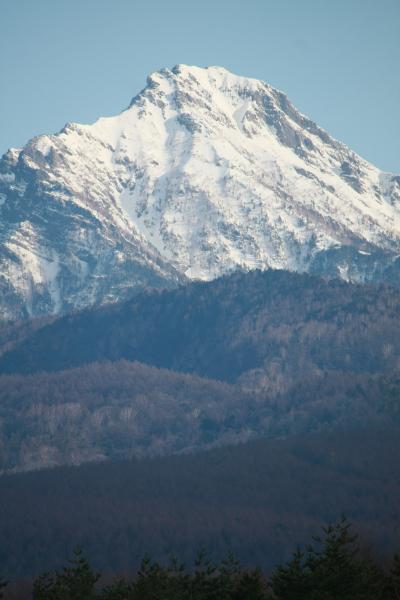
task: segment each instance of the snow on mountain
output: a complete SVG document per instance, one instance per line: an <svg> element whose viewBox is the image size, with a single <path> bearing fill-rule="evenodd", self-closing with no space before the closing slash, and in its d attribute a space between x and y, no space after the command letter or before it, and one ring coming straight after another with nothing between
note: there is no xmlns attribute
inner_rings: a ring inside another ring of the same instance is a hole
<svg viewBox="0 0 400 600"><path fill-rule="evenodd" d="M279 268L317 273L358 281L387 281L400 284L400 177L382 172L334 139L294 107L283 93L258 80L235 76L221 67L198 68L180 65L151 74L146 86L120 115L100 119L92 125L67 124L59 134L35 137L22 149L8 151L0 161L0 259L1 263L0 298L2 317L12 318L49 313L59 313L125 298L140 288L171 286L187 279L211 279L234 269Z"/></svg>

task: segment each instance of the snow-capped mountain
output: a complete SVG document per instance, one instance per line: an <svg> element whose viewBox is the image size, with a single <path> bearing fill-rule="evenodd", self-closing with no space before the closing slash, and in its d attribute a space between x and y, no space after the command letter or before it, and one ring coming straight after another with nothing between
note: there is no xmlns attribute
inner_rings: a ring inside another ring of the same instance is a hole
<svg viewBox="0 0 400 600"><path fill-rule="evenodd" d="M1 317L10 318L60 312L125 298L141 287L169 286L186 279L211 279L237 268L281 268L318 273L358 281L389 281L400 284L400 177L382 172L334 139L296 109L284 94L261 81L237 76L220 67L199 68L180 65L151 74L146 86L123 112L90 125L67 124L59 134L34 137L23 149L8 151L0 161L1 261L0 297Z"/></svg>

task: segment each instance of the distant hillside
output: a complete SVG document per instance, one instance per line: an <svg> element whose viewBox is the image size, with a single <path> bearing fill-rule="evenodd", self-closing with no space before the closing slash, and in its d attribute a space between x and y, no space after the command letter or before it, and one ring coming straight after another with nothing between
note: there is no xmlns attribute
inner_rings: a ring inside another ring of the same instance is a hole
<svg viewBox="0 0 400 600"><path fill-rule="evenodd" d="M336 521L344 512L362 534L363 546L373 545L382 556L400 548L400 517L398 509L400 494L400 430L393 429L384 431L369 430L347 433L320 434L283 440L253 442L243 445L216 449L206 453L158 459L99 464L0 477L0 557L3 576L10 577L22 576L61 566L76 544L82 545L97 567L113 571L132 570L147 550L155 558L164 558L173 551L184 560L190 560L200 546L208 547L217 558L231 549L247 564L258 564L268 570L278 562L286 558L296 544L307 542L323 522Z"/></svg>

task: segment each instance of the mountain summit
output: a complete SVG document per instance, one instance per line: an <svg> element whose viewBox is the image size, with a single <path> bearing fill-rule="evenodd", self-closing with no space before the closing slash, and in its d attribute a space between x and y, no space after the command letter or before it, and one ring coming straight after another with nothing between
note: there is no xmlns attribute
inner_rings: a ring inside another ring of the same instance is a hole
<svg viewBox="0 0 400 600"><path fill-rule="evenodd" d="M180 65L151 74L146 86L120 115L100 119L92 125L67 124L59 134L34 137L23 149L8 151L0 161L0 305L2 318L16 318L71 310L123 299L142 288L172 286L188 278L208 280L235 269L278 268L309 272L356 281L387 281L400 285L400 177L385 173L368 163L296 110L286 95L261 81L234 75L221 67L200 68Z"/></svg>

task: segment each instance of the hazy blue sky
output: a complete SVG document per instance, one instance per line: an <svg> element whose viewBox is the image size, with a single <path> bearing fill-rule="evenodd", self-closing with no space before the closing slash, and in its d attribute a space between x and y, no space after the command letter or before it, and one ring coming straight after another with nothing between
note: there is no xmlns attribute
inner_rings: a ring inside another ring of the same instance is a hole
<svg viewBox="0 0 400 600"><path fill-rule="evenodd" d="M212 64L221 65L239 74L260 78L285 91L297 107L354 150L384 169L400 172L400 0L202 0L196 1L164 0L0 0L0 154L9 147L21 145L35 134L59 131L67 121L92 122L98 117L118 113L144 85L147 74L161 67L182 63L204 66Z"/></svg>

